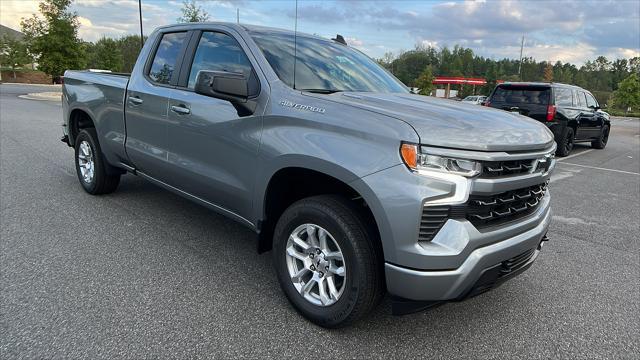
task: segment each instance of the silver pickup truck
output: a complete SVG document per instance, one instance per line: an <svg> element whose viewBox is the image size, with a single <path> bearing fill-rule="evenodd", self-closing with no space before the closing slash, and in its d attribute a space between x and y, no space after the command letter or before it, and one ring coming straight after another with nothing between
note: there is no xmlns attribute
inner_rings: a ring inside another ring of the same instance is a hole
<svg viewBox="0 0 640 360"><path fill-rule="evenodd" d="M90 195L113 193L124 173L137 175L225 215L256 232L259 253L271 250L279 284L293 306L308 319L324 327L345 326L369 312L388 291L394 314L409 313L444 301L459 301L490 289L528 268L540 253L551 217L548 181L555 164L553 136L546 126L532 119L494 109L410 94L406 87L367 56L347 45L341 36L330 39L276 29L220 23L198 23L160 27L148 38L131 75L67 70L63 90L63 141L75 149L75 161L79 182Z"/></svg>

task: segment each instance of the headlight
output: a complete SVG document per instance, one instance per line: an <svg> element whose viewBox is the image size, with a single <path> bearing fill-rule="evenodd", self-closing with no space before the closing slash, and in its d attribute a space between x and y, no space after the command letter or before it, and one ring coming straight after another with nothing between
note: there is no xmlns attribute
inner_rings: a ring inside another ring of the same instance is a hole
<svg viewBox="0 0 640 360"><path fill-rule="evenodd" d="M419 150L418 145L413 144L403 143L400 150L402 159L407 166L414 171L427 170L440 172L459 175L467 177L472 177L481 173L481 164L477 161L462 159L452 158L428 154L422 153Z"/></svg>

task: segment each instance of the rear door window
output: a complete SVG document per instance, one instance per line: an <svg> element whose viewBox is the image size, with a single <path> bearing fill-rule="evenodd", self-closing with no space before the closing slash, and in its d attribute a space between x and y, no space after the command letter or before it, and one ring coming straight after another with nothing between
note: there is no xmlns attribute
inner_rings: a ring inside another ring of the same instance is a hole
<svg viewBox="0 0 640 360"><path fill-rule="evenodd" d="M559 106L572 107L573 105L573 97L572 90L567 88L556 88L554 89L555 95L555 105Z"/></svg>
<svg viewBox="0 0 640 360"><path fill-rule="evenodd" d="M187 32L178 32L174 33L167 33L163 35L155 54L154 59L148 74L149 78L155 82L161 84L169 84L176 81L178 74L174 71L178 64L179 57L182 52L186 37Z"/></svg>
<svg viewBox="0 0 640 360"><path fill-rule="evenodd" d="M515 105L522 104L547 105L549 103L550 91L549 87L516 86L515 86L499 86L494 93L491 100L492 103L497 102L502 102Z"/></svg>

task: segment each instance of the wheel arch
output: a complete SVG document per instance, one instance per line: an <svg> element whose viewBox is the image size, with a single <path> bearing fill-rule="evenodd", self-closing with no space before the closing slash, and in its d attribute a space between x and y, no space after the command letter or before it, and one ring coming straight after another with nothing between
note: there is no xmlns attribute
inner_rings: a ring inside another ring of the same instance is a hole
<svg viewBox="0 0 640 360"><path fill-rule="evenodd" d="M376 214L377 199L371 198L372 192L363 191L360 186L361 182L355 182L359 177L344 168L316 158L312 159L296 155L296 161L292 157L285 162L289 165L275 168L265 177L266 181L259 185L255 204L258 232L258 251L262 253L270 250L272 246L273 231L280 216L289 205L302 198L323 194L338 194L344 196L357 203L362 209L361 213L372 228L375 236L374 243L383 258L379 218Z"/></svg>
<svg viewBox="0 0 640 360"><path fill-rule="evenodd" d="M68 126L69 144L74 147L75 140L80 131L85 128L93 128L97 129L95 125L94 117L92 116L88 110L81 108L74 108L69 112L68 121Z"/></svg>

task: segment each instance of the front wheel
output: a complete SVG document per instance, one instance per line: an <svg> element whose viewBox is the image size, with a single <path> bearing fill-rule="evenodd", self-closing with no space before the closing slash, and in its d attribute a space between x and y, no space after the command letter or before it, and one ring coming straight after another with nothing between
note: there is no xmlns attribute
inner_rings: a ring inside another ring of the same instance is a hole
<svg viewBox="0 0 640 360"><path fill-rule="evenodd" d="M120 178L120 174L111 175L107 173L107 164L101 151L97 138L97 134L94 128L88 128L81 131L75 140L75 162L78 178L85 191L93 195L106 194L115 191L119 183Z"/></svg>
<svg viewBox="0 0 640 360"><path fill-rule="evenodd" d="M567 126L564 136L558 141L557 147L556 154L561 157L568 156L573 148L574 144L574 136L575 136L573 128Z"/></svg>
<svg viewBox="0 0 640 360"><path fill-rule="evenodd" d="M279 282L286 296L297 311L311 321L321 326L331 328L341 327L349 324L366 314L377 305L382 296L384 287L381 258L375 247L373 233L354 204L343 198L331 195L322 195L308 198L298 201L285 210L277 224L274 235L273 260Z"/></svg>
<svg viewBox="0 0 640 360"><path fill-rule="evenodd" d="M609 126L605 125L602 130L598 138L595 140L591 142L591 146L596 149L603 149L606 147L608 140L610 130Z"/></svg>

